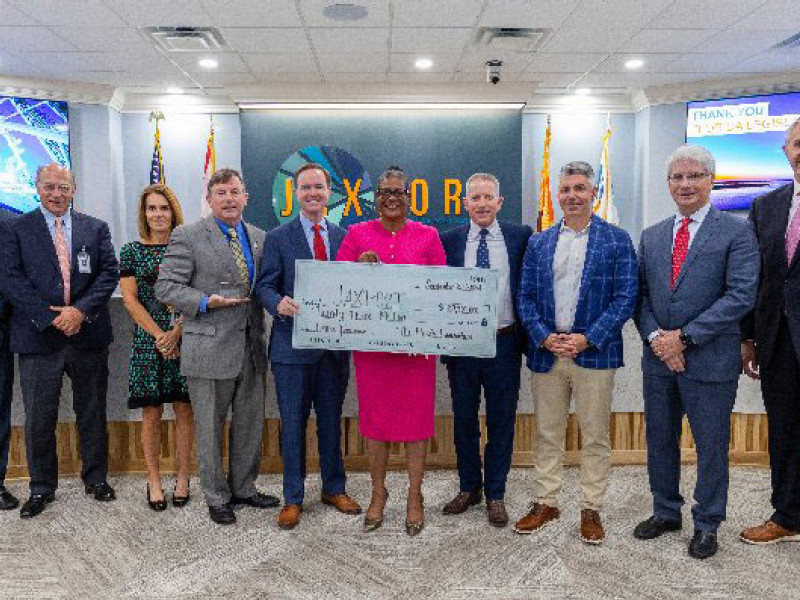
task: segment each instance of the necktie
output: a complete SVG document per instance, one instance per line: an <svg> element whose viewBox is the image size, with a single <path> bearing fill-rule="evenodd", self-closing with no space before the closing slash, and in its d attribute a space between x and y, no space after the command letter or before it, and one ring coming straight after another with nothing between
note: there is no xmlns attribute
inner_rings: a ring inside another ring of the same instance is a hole
<svg viewBox="0 0 800 600"><path fill-rule="evenodd" d="M673 248L672 257L672 268L671 287L674 288L687 254L688 250L690 237L689 232L689 225L691 221L691 217L684 217L675 237Z"/></svg>
<svg viewBox="0 0 800 600"><path fill-rule="evenodd" d="M324 241L320 233L321 227L319 224L314 224L312 228L314 232L313 246L314 260L327 261L327 253Z"/></svg>
<svg viewBox="0 0 800 600"><path fill-rule="evenodd" d="M786 234L785 248L786 250L787 264L791 264L793 258L800 241L800 205L798 205L792 218Z"/></svg>
<svg viewBox="0 0 800 600"><path fill-rule="evenodd" d="M241 280L245 287L245 291L249 294L250 290L250 276L248 267L244 255L243 250L234 226L229 229L229 244L234 258L237 265Z"/></svg>
<svg viewBox="0 0 800 600"><path fill-rule="evenodd" d="M71 266L70 253L67 246L65 233L63 227L62 217L55 217L55 247L63 282L64 296L64 304L69 306L70 294L70 284Z"/></svg>
<svg viewBox="0 0 800 600"><path fill-rule="evenodd" d="M489 251L487 241L488 230L484 228L479 232L480 238L477 250L476 265L479 268L490 268Z"/></svg>

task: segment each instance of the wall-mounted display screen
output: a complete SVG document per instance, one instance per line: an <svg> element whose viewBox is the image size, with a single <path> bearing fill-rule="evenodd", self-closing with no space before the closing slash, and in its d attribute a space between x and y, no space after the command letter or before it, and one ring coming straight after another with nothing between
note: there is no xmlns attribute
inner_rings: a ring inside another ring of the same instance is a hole
<svg viewBox="0 0 800 600"><path fill-rule="evenodd" d="M58 163L70 168L68 113L67 102L0 96L0 208L18 213L23 213L37 207L39 203L35 187L35 178L38 167L45 164Z"/></svg>
<svg viewBox="0 0 800 600"><path fill-rule="evenodd" d="M688 103L686 142L706 147L714 156L716 161L716 179L711 199L713 204L722 210L747 210L755 198L792 181L792 171L782 149L786 130L800 115L800 92Z"/></svg>

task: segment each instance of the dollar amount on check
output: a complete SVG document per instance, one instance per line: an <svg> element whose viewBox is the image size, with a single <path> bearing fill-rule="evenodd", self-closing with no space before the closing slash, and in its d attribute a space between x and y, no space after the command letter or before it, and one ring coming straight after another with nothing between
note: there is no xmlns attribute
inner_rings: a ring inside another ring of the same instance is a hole
<svg viewBox="0 0 800 600"><path fill-rule="evenodd" d="M488 269L332 262L301 260L296 263L295 299L300 305L300 314L294 319L293 344L294 348L374 351L484 357L495 357L496 348L498 280L496 271Z"/></svg>

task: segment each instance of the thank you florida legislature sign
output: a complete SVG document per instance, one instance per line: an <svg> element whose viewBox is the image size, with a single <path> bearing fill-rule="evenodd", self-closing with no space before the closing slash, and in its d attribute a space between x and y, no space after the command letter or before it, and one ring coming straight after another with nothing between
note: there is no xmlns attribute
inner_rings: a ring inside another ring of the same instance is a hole
<svg viewBox="0 0 800 600"><path fill-rule="evenodd" d="M332 262L301 260L296 263L295 299L300 305L300 314L294 319L293 346L299 349L320 349L374 351L462 356L494 357L496 352L498 278L496 271L490 269Z"/></svg>

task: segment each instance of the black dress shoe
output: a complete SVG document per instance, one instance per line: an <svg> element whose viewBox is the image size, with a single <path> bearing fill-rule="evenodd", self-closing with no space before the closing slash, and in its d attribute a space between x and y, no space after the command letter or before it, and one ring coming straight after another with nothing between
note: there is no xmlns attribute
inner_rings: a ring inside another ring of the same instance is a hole
<svg viewBox="0 0 800 600"><path fill-rule="evenodd" d="M655 516L652 516L646 520L639 523L635 528L633 534L637 539L646 540L657 538L667 532L677 531L681 529L682 525L681 521L667 521Z"/></svg>
<svg viewBox="0 0 800 600"><path fill-rule="evenodd" d="M270 495L257 492L255 494L247 498L240 498L232 497L230 501L230 505L246 505L257 508L263 509L276 507L280 504L280 500L277 497Z"/></svg>
<svg viewBox="0 0 800 600"><path fill-rule="evenodd" d="M222 525L228 525L236 523L236 517L230 505L226 504L221 506L210 506L208 507L211 520L216 523Z"/></svg>
<svg viewBox="0 0 800 600"><path fill-rule="evenodd" d="M150 509L154 511L159 512L166 510L167 504L165 498L155 501L151 500L149 482L146 488L147 501Z"/></svg>
<svg viewBox="0 0 800 600"><path fill-rule="evenodd" d="M13 510L19 506L19 500L4 488L5 487L0 486L0 510Z"/></svg>
<svg viewBox="0 0 800 600"><path fill-rule="evenodd" d="M702 531L696 530L687 550L689 555L697 559L703 559L708 558L716 554L718 547L716 532Z"/></svg>
<svg viewBox="0 0 800 600"><path fill-rule="evenodd" d="M43 511L47 505L55 500L55 496L53 492L45 494L32 494L23 505L20 511L20 517L24 519L35 517Z"/></svg>
<svg viewBox="0 0 800 600"><path fill-rule="evenodd" d="M98 484L85 484L85 493L88 495L92 494L95 500L105 502L112 501L116 499L115 491L106 481Z"/></svg>
<svg viewBox="0 0 800 600"><path fill-rule="evenodd" d="M174 484L172 499L172 503L174 507L182 508L188 504L190 500L189 481L187 481L187 492L185 496L178 496L175 491L177 488L177 478Z"/></svg>

